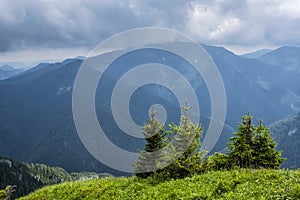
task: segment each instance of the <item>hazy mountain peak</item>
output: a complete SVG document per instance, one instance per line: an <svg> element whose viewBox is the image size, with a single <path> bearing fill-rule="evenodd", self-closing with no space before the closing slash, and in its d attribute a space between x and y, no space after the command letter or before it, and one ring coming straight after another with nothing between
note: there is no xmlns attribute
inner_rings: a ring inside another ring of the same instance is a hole
<svg viewBox="0 0 300 200"><path fill-rule="evenodd" d="M75 59L81 60L85 60L87 58L84 56L77 56Z"/></svg>
<svg viewBox="0 0 300 200"><path fill-rule="evenodd" d="M284 68L288 71L291 71L300 72L300 47L292 46L283 46L264 55L258 58L257 59L263 62L276 66L281 66L279 67Z"/></svg>
<svg viewBox="0 0 300 200"><path fill-rule="evenodd" d="M264 55L264 56L268 57L266 56L289 56L300 55L300 47L292 46L282 46L284 47L280 47Z"/></svg>
<svg viewBox="0 0 300 200"><path fill-rule="evenodd" d="M13 76L22 72L24 71L21 69L17 69L7 64L4 65L3 64L0 68L0 80L8 79L9 78Z"/></svg>
<svg viewBox="0 0 300 200"><path fill-rule="evenodd" d="M6 65L2 65L0 68L1 70L5 70L9 71L10 70L14 70L15 68L9 65L5 64Z"/></svg>
<svg viewBox="0 0 300 200"><path fill-rule="evenodd" d="M244 54L243 54L240 56L247 58L258 58L272 51L271 49L262 49L252 52Z"/></svg>
<svg viewBox="0 0 300 200"><path fill-rule="evenodd" d="M225 54L223 53L235 55L234 53L227 49L221 46L213 46L201 44L204 49L210 54L214 53L215 54Z"/></svg>

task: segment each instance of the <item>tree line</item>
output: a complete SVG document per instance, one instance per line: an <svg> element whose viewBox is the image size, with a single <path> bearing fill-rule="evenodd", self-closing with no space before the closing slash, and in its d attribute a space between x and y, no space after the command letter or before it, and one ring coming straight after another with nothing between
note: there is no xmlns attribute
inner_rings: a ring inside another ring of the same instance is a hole
<svg viewBox="0 0 300 200"><path fill-rule="evenodd" d="M201 147L200 139L203 133L203 129L201 125L191 121L188 112L190 108L187 105L182 108L183 113L179 124L169 124L167 130L155 117L156 112L152 109L148 123L144 125L143 132L145 139L145 146L143 150L140 150L140 154L137 161L133 163L135 170L135 175L142 178L146 178L150 176L163 179L174 178L181 178L211 170L228 170L236 168L250 168L257 169L262 168L275 169L279 169L282 163L285 159L281 157L281 151L276 150L276 143L272 137L268 128L260 121L256 127L253 123L252 117L249 113L242 117L241 121L238 125L237 132L233 133L233 137L229 138L226 153L222 153L216 152L215 154L205 157L206 153Z"/></svg>

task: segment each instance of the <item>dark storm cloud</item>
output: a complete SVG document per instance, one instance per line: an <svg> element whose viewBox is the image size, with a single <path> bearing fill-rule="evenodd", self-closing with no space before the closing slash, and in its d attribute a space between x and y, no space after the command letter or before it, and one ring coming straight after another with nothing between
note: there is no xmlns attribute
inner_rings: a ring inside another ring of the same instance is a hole
<svg viewBox="0 0 300 200"><path fill-rule="evenodd" d="M33 47L59 48L63 47L92 46L104 39L112 34L132 28L146 26L168 26L172 27L172 23L176 24L180 21L174 18L181 18L180 1L165 1L164 5L158 1L152 1L148 3L140 1L117 1L111 0L103 1L75 1L71 0L61 1L39 1L35 0L19 1L14 1L4 0L0 2L0 51L5 51L15 49Z"/></svg>
<svg viewBox="0 0 300 200"><path fill-rule="evenodd" d="M156 26L172 28L190 35L202 43L225 44L240 44L245 45L268 44L280 45L291 44L300 44L300 0L294 0L249 0L245 1L205 0L194 1L176 0L105 0L67 0L63 1L57 0L29 0L23 1L1 0L0 5L0 51L6 51L33 48L47 48L51 49L60 48L93 47L106 38L113 34L133 28L148 26Z"/></svg>

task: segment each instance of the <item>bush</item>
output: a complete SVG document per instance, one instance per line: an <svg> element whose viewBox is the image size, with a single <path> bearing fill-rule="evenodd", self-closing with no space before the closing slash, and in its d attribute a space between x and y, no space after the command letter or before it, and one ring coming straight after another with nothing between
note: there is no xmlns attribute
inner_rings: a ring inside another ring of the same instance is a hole
<svg viewBox="0 0 300 200"><path fill-rule="evenodd" d="M227 170L231 168L231 165L228 158L228 155L217 152L215 154L211 156L207 156L204 163L203 168L202 166L203 171L208 170Z"/></svg>

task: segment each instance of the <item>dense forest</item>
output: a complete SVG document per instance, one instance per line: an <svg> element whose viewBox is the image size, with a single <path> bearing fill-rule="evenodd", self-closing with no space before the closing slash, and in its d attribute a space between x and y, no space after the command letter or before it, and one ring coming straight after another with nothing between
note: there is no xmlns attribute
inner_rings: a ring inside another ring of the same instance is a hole
<svg viewBox="0 0 300 200"><path fill-rule="evenodd" d="M13 198L23 196L35 190L44 186L49 185L57 184L63 182L70 181L81 180L99 177L105 176L109 176L109 174L103 174L90 172L74 173L70 173L66 172L63 168L57 167L50 167L44 164L32 164L15 161L4 157L0 157L0 185L1 193L4 197L7 194Z"/></svg>

